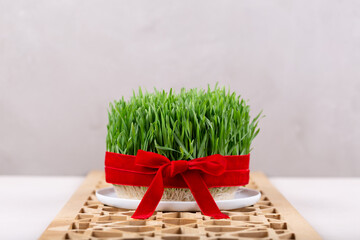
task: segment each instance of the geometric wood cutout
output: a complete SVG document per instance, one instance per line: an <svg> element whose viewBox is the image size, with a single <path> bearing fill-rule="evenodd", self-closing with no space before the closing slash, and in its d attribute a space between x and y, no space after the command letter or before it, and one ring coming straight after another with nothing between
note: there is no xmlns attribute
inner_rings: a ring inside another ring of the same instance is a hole
<svg viewBox="0 0 360 240"><path fill-rule="evenodd" d="M214 240L251 239L322 239L309 224L274 187L262 172L251 172L249 184L245 187L259 190L262 196L259 202L252 206L223 212L230 216L230 219L213 219L198 212L156 212L148 220L135 220L131 218L134 210L121 209L103 205L97 200L95 193L96 189L112 186L104 181L104 171L91 171L82 184L43 233L40 239L90 239L95 240L102 239L165 240L199 240L208 239Z"/></svg>

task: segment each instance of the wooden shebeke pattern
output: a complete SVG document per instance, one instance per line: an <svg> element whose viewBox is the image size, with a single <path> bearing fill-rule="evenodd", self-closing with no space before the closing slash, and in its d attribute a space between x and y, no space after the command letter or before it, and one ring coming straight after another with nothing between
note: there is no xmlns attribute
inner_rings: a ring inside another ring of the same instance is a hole
<svg viewBox="0 0 360 240"><path fill-rule="evenodd" d="M223 212L229 215L230 219L223 219L217 220L203 215L199 212L156 212L149 220L135 220L130 217L134 211L107 206L100 203L95 196L95 190L110 186L104 180L104 173L100 171L94 171L89 174L84 182L39 239L133 239L144 240L148 239L181 240L197 240L208 239L219 240L242 239L321 239L313 229L272 185L262 173L252 173L248 187L259 190L262 194L260 201L253 206Z"/></svg>

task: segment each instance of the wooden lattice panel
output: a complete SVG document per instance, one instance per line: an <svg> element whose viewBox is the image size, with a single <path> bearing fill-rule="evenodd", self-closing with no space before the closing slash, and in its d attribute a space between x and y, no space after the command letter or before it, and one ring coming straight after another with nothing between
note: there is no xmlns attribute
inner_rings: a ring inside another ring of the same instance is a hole
<svg viewBox="0 0 360 240"><path fill-rule="evenodd" d="M95 196L95 190L111 186L104 181L104 173L100 171L94 171L89 174L84 182L39 239L133 239L144 240L148 239L181 240L188 240L217 239L221 240L240 239L321 239L311 227L271 184L262 173L252 173L248 187L259 190L262 194L260 201L253 206L224 212L230 216L230 220L216 220L197 212L156 212L149 220L135 220L130 217L134 211L107 206L100 203Z"/></svg>

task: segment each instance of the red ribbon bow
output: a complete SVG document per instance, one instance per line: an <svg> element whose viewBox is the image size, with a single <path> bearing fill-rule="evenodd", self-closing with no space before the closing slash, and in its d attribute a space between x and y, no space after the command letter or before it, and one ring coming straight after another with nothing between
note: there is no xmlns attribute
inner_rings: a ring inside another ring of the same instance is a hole
<svg viewBox="0 0 360 240"><path fill-rule="evenodd" d="M221 213L212 196L209 191L207 186L201 175L201 172L216 176L223 174L226 168L226 159L221 155L217 154L202 158L195 159L188 161L183 160L171 161L169 159L162 155L151 152L147 152L142 150L138 150L135 161L135 164L147 168L157 169L157 172L134 214L133 213L132 218L139 219L145 219L150 217L154 212L163 195L164 190L163 175L173 177L178 174L180 174L191 191L195 199L203 214L218 219L225 218L229 218L226 214Z"/></svg>

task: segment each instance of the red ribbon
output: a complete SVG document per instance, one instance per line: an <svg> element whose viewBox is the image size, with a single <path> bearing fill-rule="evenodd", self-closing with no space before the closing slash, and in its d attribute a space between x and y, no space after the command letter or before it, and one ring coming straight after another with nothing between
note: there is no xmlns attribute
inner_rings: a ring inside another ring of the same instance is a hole
<svg viewBox="0 0 360 240"><path fill-rule="evenodd" d="M226 214L221 213L199 172L202 171L208 174L218 176L224 172L226 168L226 161L223 156L217 154L205 158L186 161L185 160L171 161L166 157L156 153L139 150L136 156L135 163L141 166L156 169L158 169L156 174L153 180L132 217L136 219L145 219L151 217L162 197L164 189L163 180L163 174L169 174L171 178L179 173L187 184L200 208L204 215L210 216L216 219L229 218Z"/></svg>
<svg viewBox="0 0 360 240"><path fill-rule="evenodd" d="M204 215L207 215L217 219L224 218L230 218L226 215L221 213L208 189L209 187L232 186L244 185L248 183L249 177L249 172L248 168L249 160L249 155L233 156L224 156L217 154L202 158L199 158L188 161L183 160L171 161L164 156L156 153L139 150L136 156L125 155L121 154L107 152L105 159L106 181L115 184L142 186L150 186L132 217L136 219L145 219L150 217L155 210L163 195L164 187L176 187L189 188Z"/></svg>

